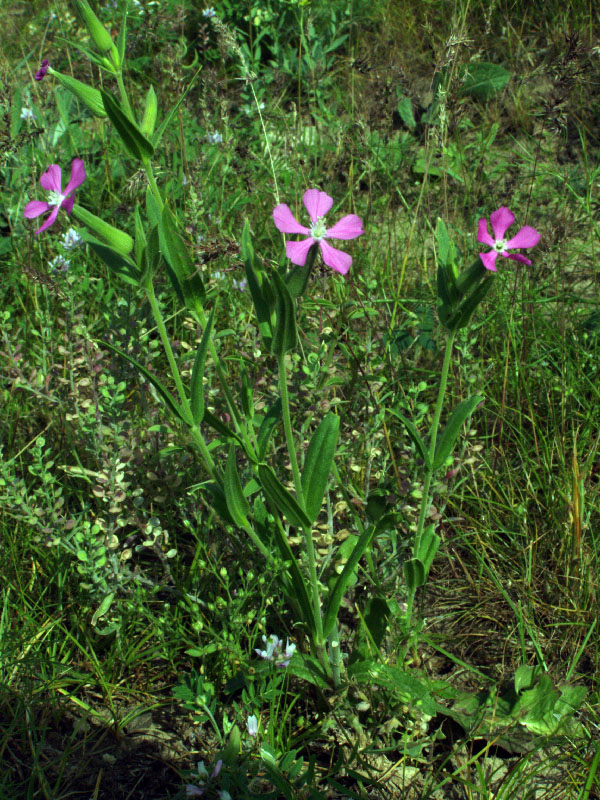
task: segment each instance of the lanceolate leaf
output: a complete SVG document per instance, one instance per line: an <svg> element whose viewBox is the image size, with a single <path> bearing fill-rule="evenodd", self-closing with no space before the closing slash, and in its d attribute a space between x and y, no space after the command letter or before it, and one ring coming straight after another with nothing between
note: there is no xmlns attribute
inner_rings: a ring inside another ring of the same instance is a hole
<svg viewBox="0 0 600 800"><path fill-rule="evenodd" d="M484 397L480 395L476 395L463 401L455 408L450 417L443 432L439 438L436 447L433 465L433 469L436 470L440 468L451 454L463 424L471 415L477 406L484 401Z"/></svg>
<svg viewBox="0 0 600 800"><path fill-rule="evenodd" d="M277 477L271 467L265 464L259 464L258 471L259 480L269 500L279 511L285 515L291 525L302 528L311 528L311 522L293 495L287 490L283 484Z"/></svg>
<svg viewBox="0 0 600 800"><path fill-rule="evenodd" d="M272 284L276 298L276 319L271 348L271 352L276 355L281 356L296 346L297 338L295 311L295 307L288 290L276 271L272 273Z"/></svg>
<svg viewBox="0 0 600 800"><path fill-rule="evenodd" d="M340 421L337 415L331 412L321 421L311 439L306 456L301 479L306 511L311 523L315 521L320 511L326 489L339 435Z"/></svg>
<svg viewBox="0 0 600 800"><path fill-rule="evenodd" d="M430 462L429 454L425 444L414 423L399 412L393 409L388 409L388 411L398 418L404 425L411 439L415 445L420 456L425 463L426 468L429 468Z"/></svg>
<svg viewBox="0 0 600 800"><path fill-rule="evenodd" d="M268 443L274 428L281 416L282 412L281 398L278 398L270 407L261 423L257 437L257 443L258 451L257 456L260 461L264 460L266 454Z"/></svg>
<svg viewBox="0 0 600 800"><path fill-rule="evenodd" d="M237 468L235 446L232 442L230 447L226 465L224 480L224 489L228 510L231 517L238 526L245 529L249 526L248 517L251 511L250 506L243 492Z"/></svg>
<svg viewBox="0 0 600 800"><path fill-rule="evenodd" d="M143 135L135 123L124 113L119 104L109 93L101 90L102 99L105 111L113 124L129 153L135 158L141 160L151 158L154 153L154 147L150 141Z"/></svg>
<svg viewBox="0 0 600 800"><path fill-rule="evenodd" d="M133 286L140 287L141 274L132 259L116 252L109 247L92 237L87 231L82 231L82 237L111 270L123 280L127 283Z"/></svg>
<svg viewBox="0 0 600 800"><path fill-rule="evenodd" d="M194 311L200 310L205 296L205 289L199 273L192 261L190 254L177 229L174 217L166 205L162 212L159 228L160 243L161 249L170 267L169 275L174 288L180 299L185 303L187 307Z"/></svg>
<svg viewBox="0 0 600 800"><path fill-rule="evenodd" d="M201 341L197 351L192 372L191 383L191 409L194 420L196 424L200 423L204 417L205 401L203 381L205 364L210 337L212 333L212 328L215 312L216 305L212 311L205 327Z"/></svg>
<svg viewBox="0 0 600 800"><path fill-rule="evenodd" d="M141 372L150 382L155 388L166 406L182 421L191 427L193 424L193 419L187 415L185 411L178 403L161 381L139 362L131 356L115 345L102 341L101 343L127 360Z"/></svg>
<svg viewBox="0 0 600 800"><path fill-rule="evenodd" d="M331 633L337 620L338 611L348 586L353 579L353 573L360 559L367 548L370 544L375 531L375 525L370 525L362 533L336 582L332 591L328 598L323 621L323 634L326 638Z"/></svg>

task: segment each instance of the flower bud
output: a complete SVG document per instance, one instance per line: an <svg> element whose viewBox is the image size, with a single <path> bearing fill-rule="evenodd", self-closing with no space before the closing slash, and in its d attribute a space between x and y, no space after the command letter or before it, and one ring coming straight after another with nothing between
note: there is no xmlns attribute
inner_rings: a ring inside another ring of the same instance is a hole
<svg viewBox="0 0 600 800"><path fill-rule="evenodd" d="M50 66L48 70L62 85L79 99L95 117L103 118L107 116L99 90L87 85L76 79L70 76L59 73Z"/></svg>
<svg viewBox="0 0 600 800"><path fill-rule="evenodd" d="M119 55L110 35L93 11L86 0L74 0L76 6L87 27L91 37L99 52L103 54L110 51L112 60L115 67L118 68L120 63Z"/></svg>
<svg viewBox="0 0 600 800"><path fill-rule="evenodd" d="M141 131L148 139L152 136L156 122L157 116L157 100L155 92L151 85L146 96L144 113L141 125Z"/></svg>
<svg viewBox="0 0 600 800"><path fill-rule="evenodd" d="M128 234L120 230L105 222L100 218L80 206L74 205L72 212L73 216L86 226L91 232L100 237L113 249L121 255L127 255L132 251L134 244L132 237Z"/></svg>

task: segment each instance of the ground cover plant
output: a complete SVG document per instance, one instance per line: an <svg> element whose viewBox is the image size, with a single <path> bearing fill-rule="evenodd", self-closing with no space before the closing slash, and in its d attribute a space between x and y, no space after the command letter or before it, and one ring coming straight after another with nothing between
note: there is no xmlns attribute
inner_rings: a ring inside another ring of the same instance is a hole
<svg viewBox="0 0 600 800"><path fill-rule="evenodd" d="M8 798L578 798L600 797L598 728L599 308L597 253L599 19L594 5L495 3L305 2L223 3L59 0L31 5L7 1L0 11L5 41L0 68L2 320L0 706L0 796Z"/></svg>

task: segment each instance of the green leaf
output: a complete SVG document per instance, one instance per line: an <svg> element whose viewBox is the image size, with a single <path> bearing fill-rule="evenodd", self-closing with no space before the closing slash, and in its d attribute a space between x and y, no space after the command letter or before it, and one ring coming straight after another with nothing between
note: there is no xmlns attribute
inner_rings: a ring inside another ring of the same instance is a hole
<svg viewBox="0 0 600 800"><path fill-rule="evenodd" d="M139 370L155 388L165 404L173 414L190 427L194 424L193 420L178 403L161 381L139 362L120 348L105 341L101 341L102 344L125 359Z"/></svg>
<svg viewBox="0 0 600 800"><path fill-rule="evenodd" d="M213 308L207 323L199 346L196 355L192 372L191 381L191 407L192 415L196 424L198 424L203 420L205 408L205 401L203 381L205 364L210 338L212 334L212 328L216 306Z"/></svg>
<svg viewBox="0 0 600 800"><path fill-rule="evenodd" d="M81 232L82 237L109 268L120 278L127 283L138 288L140 287L141 281L141 274L132 259L116 252L90 235L86 230Z"/></svg>
<svg viewBox="0 0 600 800"><path fill-rule="evenodd" d="M323 620L323 634L326 638L332 632L337 620L338 611L345 593L353 579L355 570L361 557L371 542L375 531L375 526L371 525L364 530L358 539L354 548L348 559L331 592L327 599L325 612Z"/></svg>
<svg viewBox="0 0 600 800"><path fill-rule="evenodd" d="M388 409L388 411L398 418L403 424L405 426L409 436L415 445L420 456L423 460L427 469L430 469L430 457L427 448L414 423L399 412L394 409Z"/></svg>
<svg viewBox="0 0 600 800"><path fill-rule="evenodd" d="M162 212L161 206L149 187L146 189L146 213L151 226L159 226L161 222Z"/></svg>
<svg viewBox="0 0 600 800"><path fill-rule="evenodd" d="M426 577L425 569L422 561L418 558L413 558L404 562L403 568L406 585L410 593L412 593L418 588L424 585Z"/></svg>
<svg viewBox="0 0 600 800"><path fill-rule="evenodd" d="M129 0L126 0L123 16L120 29L117 40L117 52L118 50L120 64L124 66L125 60L125 52L127 28L127 19L129 8Z"/></svg>
<svg viewBox="0 0 600 800"><path fill-rule="evenodd" d="M462 86L460 92L464 95L469 95L485 102L503 89L507 84L512 76L510 72L503 67L497 64L486 62L474 62L465 66L464 70Z"/></svg>
<svg viewBox="0 0 600 800"><path fill-rule="evenodd" d="M169 273L173 287L180 298L190 310L197 312L201 311L205 296L205 289L199 273L193 263L188 249L184 243L177 229L175 218L166 205L162 212L159 231L161 250L170 268Z"/></svg>
<svg viewBox="0 0 600 800"><path fill-rule="evenodd" d="M201 66L194 75L186 88L175 104L168 113L156 132L152 138L153 144L156 147L160 141L164 133L167 129L179 107L191 89L202 68Z"/></svg>
<svg viewBox="0 0 600 800"><path fill-rule="evenodd" d="M399 115L403 123L411 132L416 128L416 121L413 113L411 100L407 97L401 97L398 102L397 109Z"/></svg>
<svg viewBox="0 0 600 800"><path fill-rule="evenodd" d="M319 249L316 245L311 247L308 253L304 266L296 265L285 275L284 280L290 295L292 299L296 299L304 294L314 267L317 251L318 253Z"/></svg>
<svg viewBox="0 0 600 800"><path fill-rule="evenodd" d="M247 283L253 302L257 318L259 331L268 351L272 351L272 340L275 317L275 298L265 271L260 265L255 255L251 240L248 220L246 220L241 238L241 254L244 261Z"/></svg>
<svg viewBox="0 0 600 800"><path fill-rule="evenodd" d="M271 467L265 464L259 464L258 471L259 480L271 504L285 515L291 525L297 527L310 529L311 525L311 521L303 510L294 496L287 490L283 484L277 477Z"/></svg>
<svg viewBox="0 0 600 800"><path fill-rule="evenodd" d="M477 406L485 400L484 396L480 395L476 395L462 401L453 411L442 433L437 442L433 464L433 469L436 470L443 466L446 460L451 454L454 448L456 441L464 423L472 414Z"/></svg>
<svg viewBox="0 0 600 800"><path fill-rule="evenodd" d="M461 304L456 312L443 324L451 330L457 330L465 327L468 323L474 311L483 300L491 288L493 283L493 279L490 277L483 279L465 299Z"/></svg>
<svg viewBox="0 0 600 800"><path fill-rule="evenodd" d="M297 342L296 319L295 306L287 288L276 271L273 270L271 284L275 293L276 303L276 318L271 347L271 352L280 357L295 347Z"/></svg>
<svg viewBox="0 0 600 800"><path fill-rule="evenodd" d="M113 601L115 596L115 592L111 592L104 597L99 606L94 613L91 620L91 625L94 626L97 624L98 620L108 612Z"/></svg>
<svg viewBox="0 0 600 800"><path fill-rule="evenodd" d="M375 684L393 692L401 701L419 706L424 714L434 716L438 713L445 713L445 707L435 702L432 697L428 686L415 678L413 673L405 671L398 667L379 663L373 660L369 660L354 663L348 667L348 676L360 683Z"/></svg>
<svg viewBox="0 0 600 800"><path fill-rule="evenodd" d="M136 206L134 211L135 231L135 259L138 266L143 272L144 268L143 253L147 243L144 225L143 225L139 211L139 206Z"/></svg>
<svg viewBox="0 0 600 800"><path fill-rule="evenodd" d="M416 555L423 565L426 578L441 543L441 539L435 531L435 526L432 524L427 526L423 532L420 543L419 551Z"/></svg>
<svg viewBox="0 0 600 800"><path fill-rule="evenodd" d="M328 679L317 659L307 654L303 654L296 652L292 657L286 671L290 674L316 686L322 689L328 689L330 686Z"/></svg>
<svg viewBox="0 0 600 800"><path fill-rule="evenodd" d="M312 524L317 518L321 508L329 477L339 435L340 419L335 413L331 412L322 420L312 437L306 455L301 478L306 512Z"/></svg>
<svg viewBox="0 0 600 800"><path fill-rule="evenodd" d="M264 460L268 444L273 431L282 414L282 408L281 399L279 397L270 407L263 419L261 423L257 437L258 458L260 461Z"/></svg>
<svg viewBox="0 0 600 800"><path fill-rule="evenodd" d="M129 234L111 225L96 215L79 205L75 204L71 213L77 220L81 222L95 235L103 239L110 248L123 256L127 256L134 249L134 240Z"/></svg>
<svg viewBox="0 0 600 800"><path fill-rule="evenodd" d="M224 477L224 489L227 506L230 516L238 526L245 529L249 527L248 516L251 511L250 506L243 492L237 468L235 445L232 443L229 450Z"/></svg>
<svg viewBox="0 0 600 800"><path fill-rule="evenodd" d="M145 160L151 158L154 153L154 146L142 133L134 122L125 114L120 105L110 94L101 89L101 94L105 110L123 142L130 155L139 160Z"/></svg>
<svg viewBox="0 0 600 800"><path fill-rule="evenodd" d="M155 225L150 232L147 244L143 249L142 262L144 270L142 282L151 279L158 269L161 259L160 244L159 239L158 226Z"/></svg>

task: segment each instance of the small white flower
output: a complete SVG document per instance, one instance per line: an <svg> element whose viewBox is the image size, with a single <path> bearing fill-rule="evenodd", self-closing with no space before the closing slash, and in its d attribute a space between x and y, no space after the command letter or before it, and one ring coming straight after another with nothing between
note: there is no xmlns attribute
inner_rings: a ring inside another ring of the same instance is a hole
<svg viewBox="0 0 600 800"><path fill-rule="evenodd" d="M278 638L275 634L271 634L268 638L263 635L262 639L266 646L266 650L255 649L255 651L262 659L273 661L280 667L287 667L296 649L296 644L289 644L289 638L286 642L286 646L283 653L280 652L283 646L283 641Z"/></svg>
<svg viewBox="0 0 600 800"><path fill-rule="evenodd" d="M82 237L78 233L75 228L71 227L64 233L62 243L64 248L68 250L73 249L78 246L83 242Z"/></svg>
<svg viewBox="0 0 600 800"><path fill-rule="evenodd" d="M213 7L208 7L203 10L202 15L206 18L211 18L216 16L216 12Z"/></svg>
<svg viewBox="0 0 600 800"><path fill-rule="evenodd" d="M256 738L258 731L258 723L256 715L250 715L247 720L247 730L249 735Z"/></svg>
<svg viewBox="0 0 600 800"><path fill-rule="evenodd" d="M239 290L239 291L243 291L246 289L247 285L247 280L246 278L242 278L242 279L238 281L234 279L233 282L233 287Z"/></svg>
<svg viewBox="0 0 600 800"><path fill-rule="evenodd" d="M35 114L31 108L26 107L22 107L20 117L25 120L33 120L36 118Z"/></svg>
<svg viewBox="0 0 600 800"><path fill-rule="evenodd" d="M218 144L223 142L223 138L221 134L218 132L213 132L215 133L211 133L207 134L207 141L211 144Z"/></svg>
<svg viewBox="0 0 600 800"><path fill-rule="evenodd" d="M186 784L185 789L186 797L198 797L204 795L204 790L192 784Z"/></svg>
<svg viewBox="0 0 600 800"><path fill-rule="evenodd" d="M70 261L66 259L61 255L59 253L49 264L50 269L54 272L63 271L61 272L66 272L70 265Z"/></svg>
<svg viewBox="0 0 600 800"><path fill-rule="evenodd" d="M231 800L231 796L229 792L225 790L222 790L218 792L219 800Z"/></svg>
<svg viewBox="0 0 600 800"><path fill-rule="evenodd" d="M213 274L213 278L217 280L222 280L224 277L224 273L223 273L219 271L215 271Z"/></svg>

